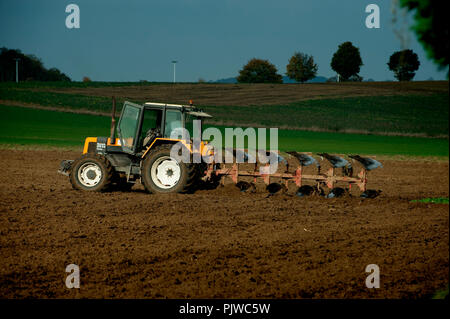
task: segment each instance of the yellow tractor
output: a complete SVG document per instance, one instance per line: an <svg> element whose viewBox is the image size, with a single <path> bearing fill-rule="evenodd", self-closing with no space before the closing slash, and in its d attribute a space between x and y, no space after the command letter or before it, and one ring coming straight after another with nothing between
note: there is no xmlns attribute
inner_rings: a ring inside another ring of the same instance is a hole
<svg viewBox="0 0 450 319"><path fill-rule="evenodd" d="M205 174L207 165L203 163L184 162L171 156L171 147L180 141L192 156L195 150L191 138L171 138L173 131L186 129L192 137L194 128L193 121L202 119L212 116L192 106L192 102L188 105L165 104L148 102L142 105L129 102L125 102L122 109L121 115L116 128L115 121L115 99L113 99L111 137L87 137L84 144L83 155L75 160L65 160L61 162L59 172L69 177L73 188L80 190L93 191L102 191L107 189L116 188L125 190L131 188L133 184L140 180L148 191L154 193L189 192ZM197 148L202 156L207 152L206 142L201 142Z"/></svg>

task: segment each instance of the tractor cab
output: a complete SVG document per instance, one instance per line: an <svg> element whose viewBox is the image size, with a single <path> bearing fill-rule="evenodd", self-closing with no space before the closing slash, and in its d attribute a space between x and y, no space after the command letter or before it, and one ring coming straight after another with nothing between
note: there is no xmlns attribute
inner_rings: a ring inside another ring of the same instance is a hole
<svg viewBox="0 0 450 319"><path fill-rule="evenodd" d="M125 102L117 127L117 132L118 138L115 142L121 146L124 152L131 154L138 154L146 151L154 145L155 146L163 142L175 142L183 140L189 145L194 133L193 121L205 118L212 116L195 108L191 105L187 106L185 105L167 104L148 102L142 105L135 104L130 102ZM190 134L184 137L183 128Z"/></svg>

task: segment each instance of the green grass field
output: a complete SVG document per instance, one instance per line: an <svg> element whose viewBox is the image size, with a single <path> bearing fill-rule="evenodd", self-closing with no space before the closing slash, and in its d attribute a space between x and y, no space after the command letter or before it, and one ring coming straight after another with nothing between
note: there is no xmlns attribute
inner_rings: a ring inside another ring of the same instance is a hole
<svg viewBox="0 0 450 319"><path fill-rule="evenodd" d="M6 89L11 88L31 89L36 88L87 88L110 87L137 86L159 85L170 84L173 82L145 82L147 81L139 82L104 82L100 81L80 82L74 81L70 82L66 82L58 81L57 82L49 81L44 82L38 81L20 82L18 85L14 82L0 82L0 89L2 88Z"/></svg>
<svg viewBox="0 0 450 319"><path fill-rule="evenodd" d="M71 113L59 112L19 107L13 107L0 105L0 111L2 115L0 118L0 144L32 145L63 146L82 146L84 142L84 138L88 136L104 136L108 135L110 124L110 118L103 116L88 115Z"/></svg>
<svg viewBox="0 0 450 319"><path fill-rule="evenodd" d="M109 136L110 118L104 116L70 113L0 105L0 144L7 145L34 145L82 147L86 136ZM317 132L294 130L279 130L279 150L284 151L292 150L318 152L345 153L352 153L382 155L433 156L448 156L449 151L448 144L448 139L372 135ZM218 126L223 134L224 126Z"/></svg>
<svg viewBox="0 0 450 319"><path fill-rule="evenodd" d="M427 198L416 200L411 200L411 202L420 203L425 203L442 204L449 204L449 198L445 198L441 197L442 198Z"/></svg>
<svg viewBox="0 0 450 319"><path fill-rule="evenodd" d="M35 91L10 89L0 88L0 93L1 99L13 101L33 104L45 107L58 107L69 111L72 110L80 110L80 109L99 112L111 112L111 97L92 96L73 94ZM118 98L117 103L120 110L124 101Z"/></svg>
<svg viewBox="0 0 450 319"><path fill-rule="evenodd" d="M244 106L222 106L206 105L201 108L213 115L213 119L208 124L233 126L274 127L293 130L300 130L387 135L448 137L449 95L445 93L435 93L419 95L375 96L352 97L301 101L284 105ZM45 107L56 107L67 110L86 110L105 113L111 112L111 96L97 96L57 92L39 91L34 89L45 89L47 84L53 89L67 85L84 88L123 85L128 83L89 82L51 84L29 82L20 84L19 88L10 83L0 85L0 99L20 103L28 103ZM117 98L118 112L120 110L125 98ZM144 101L131 101L139 104Z"/></svg>
<svg viewBox="0 0 450 319"><path fill-rule="evenodd" d="M419 93L385 96L365 96L308 100L282 105L224 106L204 105L203 109L215 117L205 124L217 127L223 132L225 127L279 127L279 149L283 151L292 150L320 152L420 156L431 156L448 157L449 109L449 95L443 91L434 91L434 81L419 85ZM82 146L85 136L105 136L109 134L110 118L103 116L59 112L11 106L5 102L0 108L0 144L19 145ZM56 108L67 111L87 110L92 112L109 113L111 106L111 96L88 95L90 88L100 88L134 86L155 86L165 83L131 82L24 82L19 84L11 83L0 83L0 100L18 104L30 104L42 107ZM87 89L77 93L50 91L65 88ZM119 97L117 103L119 112L125 98ZM139 103L144 101L131 101Z"/></svg>
<svg viewBox="0 0 450 319"><path fill-rule="evenodd" d="M213 115L215 119L222 119L238 125L252 124L267 127L277 127L293 129L300 128L314 128L318 130L323 130L337 132L350 130L367 133L381 133L405 135L422 134L428 136L448 136L449 95L445 94L436 94L424 96L417 95L393 96L357 97L313 100L299 102L286 105L254 106L248 107L226 106L205 106L205 110Z"/></svg>

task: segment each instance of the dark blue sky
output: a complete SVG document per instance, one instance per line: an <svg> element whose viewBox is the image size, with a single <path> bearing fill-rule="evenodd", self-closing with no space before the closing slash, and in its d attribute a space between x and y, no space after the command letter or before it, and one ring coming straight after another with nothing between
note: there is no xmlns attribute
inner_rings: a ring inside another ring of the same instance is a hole
<svg viewBox="0 0 450 319"><path fill-rule="evenodd" d="M391 54L401 48L400 40L394 35L390 0L377 1L340 0L155 0L0 0L0 46L19 49L26 54L33 54L41 58L46 67L56 67L75 80L81 80L84 75L98 81L171 81L173 69L170 62L175 59L180 61L177 65L177 81L213 80L236 76L239 70L250 58L257 57L269 60L277 66L279 73L284 75L289 58L296 50L313 55L319 67L318 75L329 77L335 75L330 66L330 59L340 43L350 41L360 49L364 65L361 69L360 75L367 79L383 80L394 79L386 64ZM446 79L446 72L439 72L436 66L428 59L413 33L408 30L409 45L419 56L421 65L414 80ZM372 2L380 6L381 13L381 29L367 29L365 25L365 7ZM71 3L78 4L81 12L81 29L67 29L65 25L66 14L65 7Z"/></svg>

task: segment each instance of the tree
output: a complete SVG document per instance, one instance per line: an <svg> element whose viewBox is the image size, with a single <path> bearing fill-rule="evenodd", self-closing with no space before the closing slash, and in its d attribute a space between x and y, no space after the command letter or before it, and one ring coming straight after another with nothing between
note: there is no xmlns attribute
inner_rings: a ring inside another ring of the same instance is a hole
<svg viewBox="0 0 450 319"><path fill-rule="evenodd" d="M296 52L290 59L289 63L286 67L287 72L285 73L288 77L297 81L303 83L315 77L318 69L317 64L314 63L313 57L303 53Z"/></svg>
<svg viewBox="0 0 450 319"><path fill-rule="evenodd" d="M60 70L56 68L52 68L47 71L46 81L71 81L69 77L64 74L65 73L60 72Z"/></svg>
<svg viewBox="0 0 450 319"><path fill-rule="evenodd" d="M334 71L338 73L343 81L347 81L350 77L358 74L362 65L363 65L359 50L360 49L356 47L350 42L345 42L340 44L337 51L333 55L331 63L331 67Z"/></svg>
<svg viewBox="0 0 450 319"><path fill-rule="evenodd" d="M25 55L19 50L15 50L4 48L0 48L0 81L15 81L16 63L16 59L19 59L18 66L19 76L19 80L52 81L72 81L66 75L55 68L48 70L44 67L42 61L34 55Z"/></svg>
<svg viewBox="0 0 450 319"><path fill-rule="evenodd" d="M282 83L282 76L278 74L275 66L267 60L258 59L254 58L249 61L239 72L239 76L237 78L238 82L243 83Z"/></svg>
<svg viewBox="0 0 450 319"><path fill-rule="evenodd" d="M414 18L416 22L412 29L415 31L419 41L425 49L428 57L432 59L442 68L448 67L449 63L449 45L448 18L447 1L431 0L401 0L401 6L406 8L410 11L415 11Z"/></svg>
<svg viewBox="0 0 450 319"><path fill-rule="evenodd" d="M415 71L417 71L420 65L420 63L417 54L411 50L407 49L407 50L398 51L393 53L390 57L388 64L389 69L394 72L394 76L400 81L410 81L415 75Z"/></svg>

